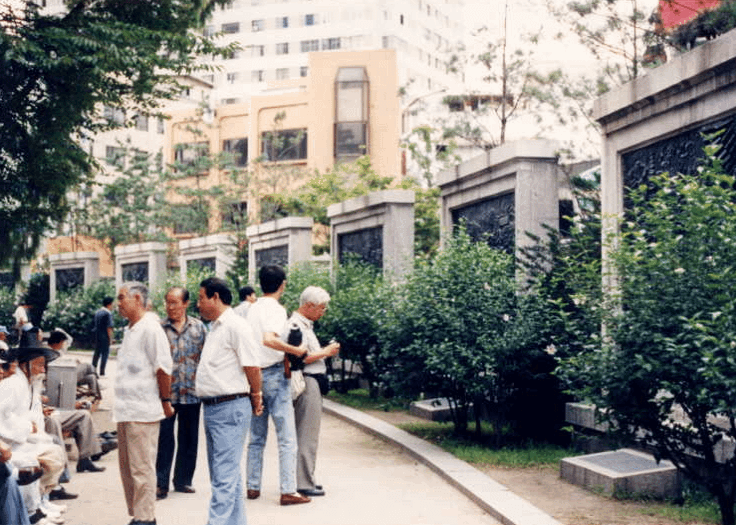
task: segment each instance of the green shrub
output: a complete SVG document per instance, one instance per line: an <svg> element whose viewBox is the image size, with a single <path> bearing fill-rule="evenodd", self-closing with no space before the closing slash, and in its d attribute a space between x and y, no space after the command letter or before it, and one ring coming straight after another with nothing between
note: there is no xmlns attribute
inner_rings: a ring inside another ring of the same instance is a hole
<svg viewBox="0 0 736 525"><path fill-rule="evenodd" d="M166 317L165 304L165 295L171 287L178 286L183 286L188 290L190 302L186 314L195 317L199 317L199 313L197 307L197 303L199 292L199 285L205 279L213 276L211 270L205 269L196 265L191 265L188 269L186 282L182 282L179 271L177 270L168 272L165 280L157 286L150 290L150 299L152 306L154 312L162 319ZM233 294L233 304L237 304L237 290L233 290L231 286L231 291Z"/></svg>
<svg viewBox="0 0 736 525"><path fill-rule="evenodd" d="M10 332L15 322L14 321L12 315L17 305L14 292L8 288L0 287L0 325L3 325L7 327Z"/></svg>
<svg viewBox="0 0 736 525"><path fill-rule="evenodd" d="M323 287L331 296L333 293L333 288L328 267L310 263L298 263L292 265L287 268L287 285L284 293L281 298L282 303L290 314L299 307L299 298L303 290L309 285ZM329 311L324 316L328 316L330 312Z"/></svg>
<svg viewBox="0 0 736 525"><path fill-rule="evenodd" d="M108 279L104 279L96 282L85 289L78 288L68 293L62 293L58 295L55 302L49 305L44 313L41 326L45 330L52 330L56 328L61 328L70 334L74 340L74 346L78 348L90 348L94 347L93 332L94 313L102 306L102 299L106 296L116 297L114 281ZM118 314L114 313L113 317L116 327L122 327L126 323Z"/></svg>

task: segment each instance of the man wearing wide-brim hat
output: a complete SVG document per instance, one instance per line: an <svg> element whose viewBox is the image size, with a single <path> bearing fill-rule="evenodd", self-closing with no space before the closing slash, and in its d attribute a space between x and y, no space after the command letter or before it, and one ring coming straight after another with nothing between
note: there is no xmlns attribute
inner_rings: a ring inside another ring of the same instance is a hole
<svg viewBox="0 0 736 525"><path fill-rule="evenodd" d="M43 414L40 396L47 363L59 357L59 353L29 338L26 345L12 349L5 354L6 361L17 361L18 367L15 373L0 381L0 438L12 447L12 464L19 469L40 466L44 470L39 482L25 486L22 490L27 493L30 511L42 512L41 497L49 492L57 483L65 463L65 453L61 446L54 444L50 436L43 431ZM46 515L51 513L44 511Z"/></svg>

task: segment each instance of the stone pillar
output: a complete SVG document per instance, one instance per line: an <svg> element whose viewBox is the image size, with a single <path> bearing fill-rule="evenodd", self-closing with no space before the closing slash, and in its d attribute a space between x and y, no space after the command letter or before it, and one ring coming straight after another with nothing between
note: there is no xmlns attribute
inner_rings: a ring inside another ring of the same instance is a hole
<svg viewBox="0 0 736 525"><path fill-rule="evenodd" d="M140 281L147 285L150 291L166 280L166 268L167 244L160 242L148 242L115 247L115 276L116 290L126 281Z"/></svg>
<svg viewBox="0 0 736 525"><path fill-rule="evenodd" d="M286 217L264 223L250 226L246 230L249 246L249 269L248 276L250 282L256 282L258 269L263 265L272 264L277 264L285 267L301 261L310 261L312 257L312 235L313 219L305 217Z"/></svg>
<svg viewBox="0 0 736 525"><path fill-rule="evenodd" d="M55 302L58 293L70 290L79 286L86 287L99 279L99 254L96 252L65 252L67 253L53 254L49 256L49 260L51 269L50 274L50 303Z"/></svg>
<svg viewBox="0 0 736 525"><path fill-rule="evenodd" d="M412 270L414 253L414 208L415 196L412 190L383 190L328 206L327 214L330 219L331 231L331 239L330 244L333 261L342 262L348 253L355 253L365 261L382 268L385 275L393 279L400 279Z"/></svg>
<svg viewBox="0 0 736 525"><path fill-rule="evenodd" d="M224 279L228 270L232 267L234 261L235 243L234 237L228 234L215 234L178 241L179 251L180 274L182 282L186 282L188 268L194 264L209 270L217 277Z"/></svg>
<svg viewBox="0 0 736 525"><path fill-rule="evenodd" d="M471 236L479 240L486 239L492 247L504 250L511 254L517 253L520 248L534 244L527 231L541 238L547 238L547 227L557 230L559 226L559 170L557 156L558 145L554 141L538 139L509 142L491 150L484 154L440 173L437 179L441 194L440 219L442 238L464 218Z"/></svg>

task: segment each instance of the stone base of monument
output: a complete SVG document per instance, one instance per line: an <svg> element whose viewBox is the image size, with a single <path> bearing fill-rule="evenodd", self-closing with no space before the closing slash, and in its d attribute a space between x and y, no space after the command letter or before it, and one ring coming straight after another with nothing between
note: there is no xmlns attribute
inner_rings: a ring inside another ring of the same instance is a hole
<svg viewBox="0 0 736 525"><path fill-rule="evenodd" d="M568 482L610 495L625 496L642 496L660 499L676 498L680 496L680 476L675 466L669 461L656 462L653 456L633 449L620 449L618 450L562 459L560 465L560 477Z"/></svg>
<svg viewBox="0 0 736 525"><path fill-rule="evenodd" d="M433 398L429 399L412 402L410 406L410 414L422 418L433 421L438 421L443 422L452 420L452 415L449 403L446 398ZM471 403L469 416L472 417L472 405Z"/></svg>

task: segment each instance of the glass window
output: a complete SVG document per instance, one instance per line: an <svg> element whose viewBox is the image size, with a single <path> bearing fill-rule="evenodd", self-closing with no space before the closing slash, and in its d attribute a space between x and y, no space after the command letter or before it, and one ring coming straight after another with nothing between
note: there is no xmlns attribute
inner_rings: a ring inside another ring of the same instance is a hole
<svg viewBox="0 0 736 525"><path fill-rule="evenodd" d="M315 39L311 40L305 40L301 41L300 46L301 52L306 52L319 51L319 40Z"/></svg>
<svg viewBox="0 0 736 525"><path fill-rule="evenodd" d="M240 30L238 21L233 23L228 23L222 24L221 29L222 33L227 34L234 34L239 32Z"/></svg>
<svg viewBox="0 0 736 525"><path fill-rule="evenodd" d="M289 20L288 16L283 16L285 17L277 17L276 20L276 28L288 28L289 26Z"/></svg>
<svg viewBox="0 0 736 525"><path fill-rule="evenodd" d="M121 147L110 146L106 146L105 160L107 164L121 168L124 166L126 152L125 148Z"/></svg>
<svg viewBox="0 0 736 525"><path fill-rule="evenodd" d="M289 47L288 43L277 43L276 46L276 53L277 55L281 55L288 54L289 52Z"/></svg>
<svg viewBox="0 0 736 525"><path fill-rule="evenodd" d="M307 129L292 129L272 132L263 132L261 138L261 149L264 161L275 161L298 160L307 158Z"/></svg>
<svg viewBox="0 0 736 525"><path fill-rule="evenodd" d="M237 138L235 139L229 139L223 140L222 147L222 151L232 157L232 165L239 167L243 167L247 165L248 161L248 142L247 138Z"/></svg>
<svg viewBox="0 0 736 525"><path fill-rule="evenodd" d="M253 70L251 74L251 78L252 82L263 82L265 79L265 75L264 70Z"/></svg>
<svg viewBox="0 0 736 525"><path fill-rule="evenodd" d="M265 28L265 21L262 19L258 19L256 20L252 20L252 32L256 32L263 31Z"/></svg>
<svg viewBox="0 0 736 525"><path fill-rule="evenodd" d="M136 115L135 119L135 127L137 130L144 131L148 131L148 116L144 115Z"/></svg>
<svg viewBox="0 0 736 525"><path fill-rule="evenodd" d="M340 37L334 38L322 39L322 50L335 50L340 49Z"/></svg>
<svg viewBox="0 0 736 525"><path fill-rule="evenodd" d="M226 78L227 83L231 84L235 84L238 79L239 75L237 72L230 72L232 73L227 73Z"/></svg>
<svg viewBox="0 0 736 525"><path fill-rule="evenodd" d="M121 108L113 108L108 106L104 106L103 115L105 119L111 124L118 125L123 125L125 121L125 111Z"/></svg>
<svg viewBox="0 0 736 525"><path fill-rule="evenodd" d="M276 71L276 79L279 80L285 80L290 78L289 69L287 68L277 68Z"/></svg>
<svg viewBox="0 0 736 525"><path fill-rule="evenodd" d="M247 201L240 201L242 202L226 203L222 212L222 221L223 225L237 228L247 226L248 210Z"/></svg>
<svg viewBox="0 0 736 525"><path fill-rule="evenodd" d="M308 75L308 66L301 66L300 69L300 77L307 77Z"/></svg>
<svg viewBox="0 0 736 525"><path fill-rule="evenodd" d="M304 25L306 26L310 26L315 25L315 15L313 14L305 14L304 17Z"/></svg>
<svg viewBox="0 0 736 525"><path fill-rule="evenodd" d="M215 32L215 26L213 25L207 25L203 30L203 36L207 37L211 37L214 36Z"/></svg>
<svg viewBox="0 0 736 525"><path fill-rule="evenodd" d="M261 57L265 55L265 46L263 45L252 45L251 48L251 56L254 57Z"/></svg>
<svg viewBox="0 0 736 525"><path fill-rule="evenodd" d="M365 68L361 67L344 67L339 69L335 81L335 106L334 153L336 158L354 157L368 153L368 107L369 83Z"/></svg>
<svg viewBox="0 0 736 525"><path fill-rule="evenodd" d="M196 165L198 159L209 156L209 147L207 142L194 142L192 143L180 143L175 146L174 156L175 162L187 167L192 167Z"/></svg>
<svg viewBox="0 0 736 525"><path fill-rule="evenodd" d="M157 131L160 135L165 133L165 123L163 118L159 117L157 120Z"/></svg>

